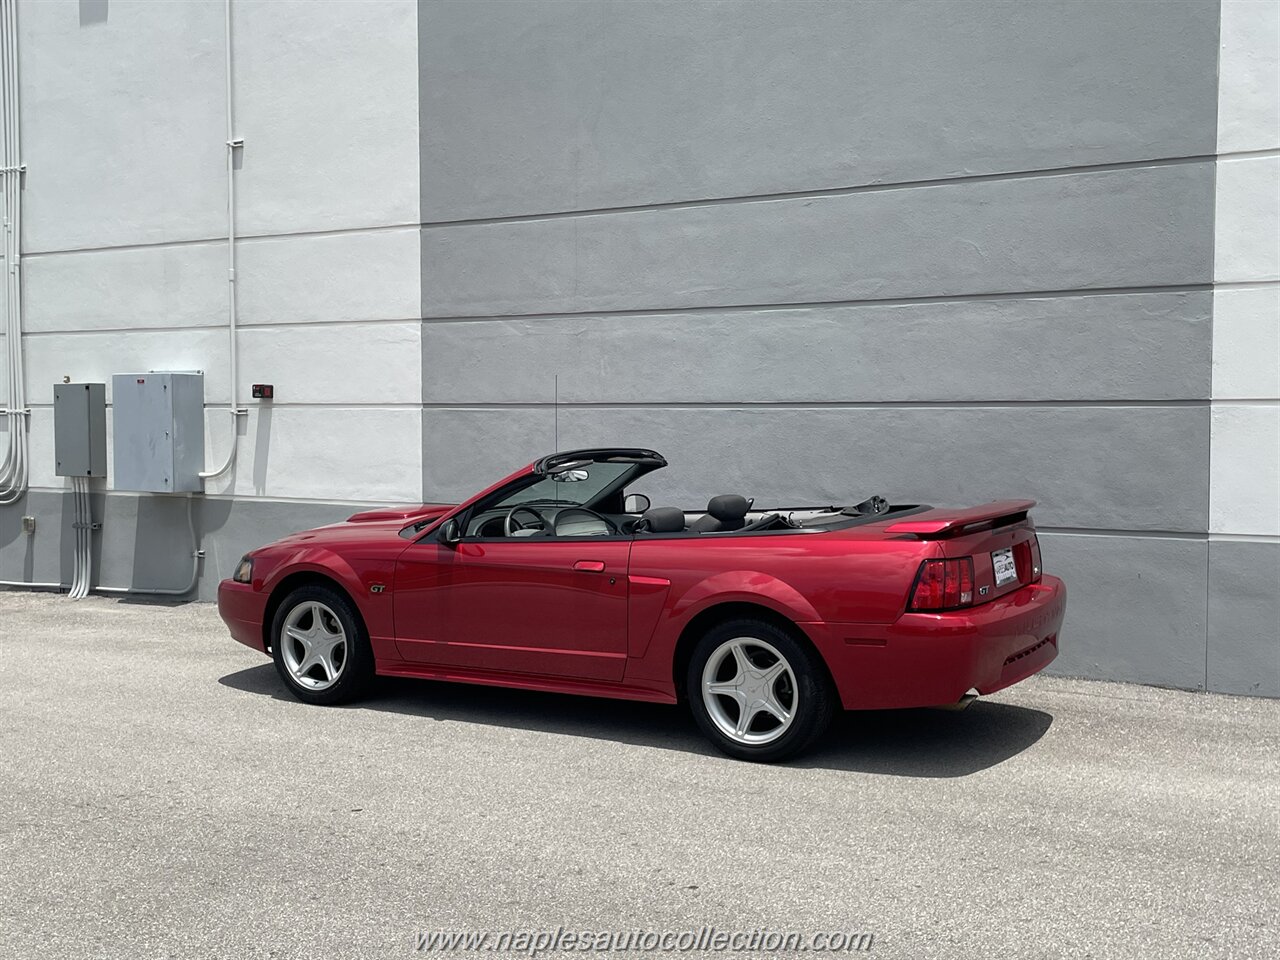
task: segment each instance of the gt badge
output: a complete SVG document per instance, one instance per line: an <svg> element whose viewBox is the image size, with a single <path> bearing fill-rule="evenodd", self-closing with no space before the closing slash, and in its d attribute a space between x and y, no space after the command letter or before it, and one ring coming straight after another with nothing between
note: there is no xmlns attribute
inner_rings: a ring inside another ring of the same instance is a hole
<svg viewBox="0 0 1280 960"><path fill-rule="evenodd" d="M385 584L375 583L370 585L370 589L371 593L379 594L385 591Z"/></svg>

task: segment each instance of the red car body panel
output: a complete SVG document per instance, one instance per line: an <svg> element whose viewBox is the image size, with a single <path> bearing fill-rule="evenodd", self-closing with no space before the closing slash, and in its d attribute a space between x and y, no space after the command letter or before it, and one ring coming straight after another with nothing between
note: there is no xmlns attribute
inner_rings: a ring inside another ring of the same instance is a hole
<svg viewBox="0 0 1280 960"><path fill-rule="evenodd" d="M628 557L632 543L620 539L594 542L527 540L464 542L452 548L434 542L414 543L401 553L396 566L394 605L401 660L453 668L553 675L570 679L619 682L624 679L628 649Z"/></svg>
<svg viewBox="0 0 1280 960"><path fill-rule="evenodd" d="M274 605L298 578L324 576L352 597L369 633L378 673L666 702L678 700L677 649L691 622L728 604L751 604L795 624L821 653L847 710L953 704L972 689L989 694L1041 670L1056 657L1067 593L1060 579L1040 575L1040 551L1027 513L1033 501L1005 501L963 510L933 510L825 531L775 531L765 535L655 535L601 538L466 539L449 547L431 535L443 521L532 471L531 464L457 506L435 504L364 512L342 523L294 535L253 552L253 582L222 581L218 594L219 610L234 639L265 653ZM925 559L973 556L977 605L947 612L908 612L911 589ZM996 588L991 553L1006 546L1014 550L1019 562L1017 582ZM409 540L400 532L415 521L426 524Z"/></svg>

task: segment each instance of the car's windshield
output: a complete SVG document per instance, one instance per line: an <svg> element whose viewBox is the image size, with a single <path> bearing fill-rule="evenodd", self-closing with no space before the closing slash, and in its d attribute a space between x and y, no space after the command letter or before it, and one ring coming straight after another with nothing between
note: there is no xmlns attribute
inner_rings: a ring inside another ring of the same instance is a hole
<svg viewBox="0 0 1280 960"><path fill-rule="evenodd" d="M499 508L532 503L561 504L580 506L590 503L625 474L635 468L635 464L628 462L579 462L565 467L491 504L488 508Z"/></svg>

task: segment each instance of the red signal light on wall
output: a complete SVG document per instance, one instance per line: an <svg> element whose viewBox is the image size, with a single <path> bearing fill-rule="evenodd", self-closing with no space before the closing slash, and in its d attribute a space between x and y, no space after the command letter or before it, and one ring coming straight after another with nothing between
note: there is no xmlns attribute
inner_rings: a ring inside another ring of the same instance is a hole
<svg viewBox="0 0 1280 960"><path fill-rule="evenodd" d="M270 400L274 398L274 386L271 384L253 384L251 388L251 394L253 399L259 399Z"/></svg>

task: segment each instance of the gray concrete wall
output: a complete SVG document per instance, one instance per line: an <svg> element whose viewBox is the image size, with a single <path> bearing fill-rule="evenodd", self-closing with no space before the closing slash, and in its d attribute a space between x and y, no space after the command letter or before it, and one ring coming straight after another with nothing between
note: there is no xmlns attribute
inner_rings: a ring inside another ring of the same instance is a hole
<svg viewBox="0 0 1280 960"><path fill-rule="evenodd" d="M251 404L234 473L213 483L196 514L207 555L202 597L247 548L285 532L347 516L357 503L455 499L555 446L608 443L655 445L674 463L650 482L651 495L692 507L730 489L773 502L844 501L872 494L957 505L1006 496L1035 496L1047 567L1069 579L1072 599L1059 672L1280 696L1280 255L1276 251L1280 110L1272 6L1215 0L1130 3L959 2L339 2L312 4L234 0L234 103L245 146L238 169L240 382L231 385L227 353L222 2L162 4L116 0L90 18L69 2L21 4L28 362L32 396L33 491L24 506L0 509L0 578L69 579L66 484L52 475L51 385L64 377L101 381L126 368L206 371L209 464L226 455L228 404L258 381L277 385L274 406ZM99 484L101 583L161 586L185 575L186 533L181 501L105 493ZM38 519L33 539L19 529L23 512Z"/></svg>
<svg viewBox="0 0 1280 960"><path fill-rule="evenodd" d="M1280 650L1270 606L1215 623L1228 653L1209 659L1209 612L1225 602L1210 569L1210 407L1213 361L1219 9L1217 2L1120 4L961 3L651 4L535 2L515 6L425 3L420 12L424 488L431 497L458 497L512 462L557 445L624 443L658 447L674 464L650 483L652 496L691 506L732 489L768 502L847 501L878 492L899 500L959 504L1012 495L1037 497L1047 567L1069 579L1073 597L1058 672L1238 691L1251 671L1254 693L1280 684ZM1264 567L1236 587L1255 599L1280 593Z"/></svg>
<svg viewBox="0 0 1280 960"><path fill-rule="evenodd" d="M937 2L655 2L544 0L518 4L427 1L419 18L422 71L422 200L427 222L507 217L729 197L755 196L1214 153L1218 8L1214 1L1098 4L972 0Z"/></svg>

